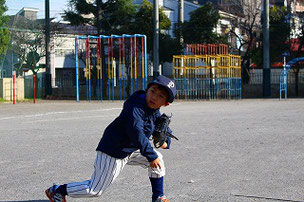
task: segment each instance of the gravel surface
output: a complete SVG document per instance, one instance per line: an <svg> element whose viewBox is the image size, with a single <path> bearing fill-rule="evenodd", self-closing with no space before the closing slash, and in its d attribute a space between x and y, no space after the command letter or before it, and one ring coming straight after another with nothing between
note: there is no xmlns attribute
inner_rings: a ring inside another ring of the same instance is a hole
<svg viewBox="0 0 304 202"><path fill-rule="evenodd" d="M172 142L171 150L161 150L165 160L167 171L165 179L165 193L172 202L201 201L223 201L240 202L263 201L304 201L303 189L304 185L304 99L290 99L282 101L275 99L254 99L250 100L224 101L178 101L167 107L163 108L162 112L173 113L172 121L170 126L174 133L181 140ZM95 155L95 149L106 126L120 113L123 102L90 102L83 101L79 103L72 101L41 101L35 104L30 103L0 104L0 202L14 201L47 202L44 190L54 182L58 184L89 179L92 172ZM151 202L151 189L146 170L140 167L126 166L122 173L103 195L99 198L80 199L68 198L68 201L78 202L82 201Z"/></svg>

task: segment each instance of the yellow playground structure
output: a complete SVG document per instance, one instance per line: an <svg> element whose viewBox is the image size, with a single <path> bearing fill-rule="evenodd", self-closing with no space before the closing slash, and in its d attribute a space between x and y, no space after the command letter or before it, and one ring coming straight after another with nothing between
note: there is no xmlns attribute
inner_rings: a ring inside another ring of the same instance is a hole
<svg viewBox="0 0 304 202"><path fill-rule="evenodd" d="M241 99L241 56L228 54L228 48L224 47L227 45L198 45L196 44L191 46L187 44L187 51L188 55L177 55L173 56L173 77L177 86L177 98L180 99ZM200 54L202 53L213 53L211 54ZM193 46L200 48L193 48ZM216 54L221 53L223 54Z"/></svg>

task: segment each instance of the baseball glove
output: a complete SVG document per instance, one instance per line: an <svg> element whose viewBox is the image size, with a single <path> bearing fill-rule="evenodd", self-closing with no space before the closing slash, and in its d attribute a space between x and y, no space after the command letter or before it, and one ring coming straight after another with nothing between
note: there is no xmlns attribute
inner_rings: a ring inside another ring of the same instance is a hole
<svg viewBox="0 0 304 202"><path fill-rule="evenodd" d="M156 148L158 148L162 146L167 139L168 136L175 138L177 141L178 139L178 138L171 134L167 132L168 127L171 120L172 114L170 117L165 114L162 114L161 116L156 119L155 124L155 129L153 133L152 132L153 139L153 143Z"/></svg>

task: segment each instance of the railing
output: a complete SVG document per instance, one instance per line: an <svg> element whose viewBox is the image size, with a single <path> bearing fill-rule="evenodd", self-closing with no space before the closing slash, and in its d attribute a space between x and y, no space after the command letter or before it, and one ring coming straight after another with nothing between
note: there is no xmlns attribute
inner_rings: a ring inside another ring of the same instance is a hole
<svg viewBox="0 0 304 202"><path fill-rule="evenodd" d="M263 84L263 69L257 69L253 70L250 70L249 75L250 75L250 79L248 84ZM280 75L281 69L271 69L271 78L270 80L271 84L280 84ZM291 71L289 71L287 79L287 83L290 84L295 84L295 72ZM304 71L300 71L298 75L298 79L299 84L304 84Z"/></svg>

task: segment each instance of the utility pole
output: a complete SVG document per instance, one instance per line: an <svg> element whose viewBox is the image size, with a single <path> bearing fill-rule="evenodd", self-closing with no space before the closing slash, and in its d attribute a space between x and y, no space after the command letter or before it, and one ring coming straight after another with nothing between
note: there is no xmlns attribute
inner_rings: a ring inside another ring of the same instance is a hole
<svg viewBox="0 0 304 202"><path fill-rule="evenodd" d="M153 47L153 77L156 78L159 74L160 76L159 67L159 0L154 0L154 30Z"/></svg>
<svg viewBox="0 0 304 202"><path fill-rule="evenodd" d="M184 0L179 0L179 20L180 28L181 28L181 24L184 23ZM184 42L182 34L182 30L180 29L180 34L179 32L180 36L180 39L179 40L182 47Z"/></svg>
<svg viewBox="0 0 304 202"><path fill-rule="evenodd" d="M263 26L263 68L263 97L266 98L271 96L271 92L270 75L270 56L269 51L270 47L269 36L269 0L264 0L264 6L263 15L264 19Z"/></svg>
<svg viewBox="0 0 304 202"><path fill-rule="evenodd" d="M50 0L45 0L45 38L46 44L45 49L46 55L46 59L45 63L46 65L45 84L45 95L51 95L52 93L51 75L50 66Z"/></svg>

